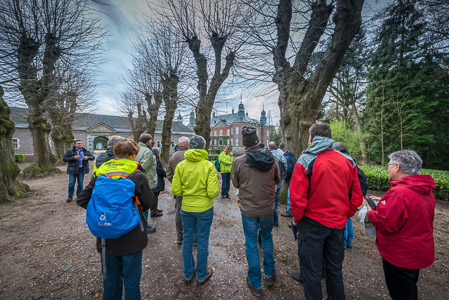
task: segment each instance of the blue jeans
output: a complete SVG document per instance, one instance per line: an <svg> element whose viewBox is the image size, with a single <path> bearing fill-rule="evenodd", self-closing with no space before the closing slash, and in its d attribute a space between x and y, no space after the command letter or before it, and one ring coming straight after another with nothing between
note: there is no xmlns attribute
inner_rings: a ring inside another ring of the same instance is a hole
<svg viewBox="0 0 449 300"><path fill-rule="evenodd" d="M222 191L221 193L222 197L229 197L230 184L231 176L230 178L230 173L221 173L222 179Z"/></svg>
<svg viewBox="0 0 449 300"><path fill-rule="evenodd" d="M281 189L281 187L277 188L276 187L275 198L275 205L273 215L273 221L274 225L278 225L279 224L278 219L278 204L279 196Z"/></svg>
<svg viewBox="0 0 449 300"><path fill-rule="evenodd" d="M354 235L353 232L353 225L352 218L348 218L344 233L345 240L345 244L344 246L345 248L348 246L352 247L352 243Z"/></svg>
<svg viewBox="0 0 449 300"><path fill-rule="evenodd" d="M195 226L197 230L197 265L196 267L198 276L198 280L202 280L207 276L208 272L207 262L209 253L209 244L210 228L212 224L213 216L213 207L206 211L197 213L195 212L188 212L181 210L181 217L183 229L183 242L182 246L183 270L186 278L191 278L194 273L195 267L195 262L193 256L193 246Z"/></svg>
<svg viewBox="0 0 449 300"><path fill-rule="evenodd" d="M273 221L273 216L265 217L247 217L242 212L242 223L245 237L246 251L246 256L249 268L248 275L252 285L257 289L261 289L261 275L259 257L259 253L257 247L257 240L258 232L259 230L262 243L262 247L264 260L263 261L264 273L267 278L273 276L275 268L275 262L273 256L273 241L272 237Z"/></svg>
<svg viewBox="0 0 449 300"><path fill-rule="evenodd" d="M75 182L78 181L78 185L77 187L76 194L77 196L80 195L83 189L84 172L84 168L79 168L78 174L69 174L69 178L68 193L69 196L73 196L74 192L74 190Z"/></svg>
<svg viewBox="0 0 449 300"><path fill-rule="evenodd" d="M150 227L149 222L148 223L149 213L150 209L147 210L143 212L143 213L145 220L145 224L147 231Z"/></svg>
<svg viewBox="0 0 449 300"><path fill-rule="evenodd" d="M112 256L106 255L106 275L103 280L103 286L104 290L103 295L103 300L121 300L122 298L123 283L125 286L125 300L141 300L140 285L142 270L142 250L134 254L123 256Z"/></svg>

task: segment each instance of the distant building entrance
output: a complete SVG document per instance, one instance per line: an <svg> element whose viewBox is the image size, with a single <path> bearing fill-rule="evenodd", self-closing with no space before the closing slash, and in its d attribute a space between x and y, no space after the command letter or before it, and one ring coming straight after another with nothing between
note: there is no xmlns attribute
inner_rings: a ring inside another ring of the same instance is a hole
<svg viewBox="0 0 449 300"><path fill-rule="evenodd" d="M97 150L103 150L107 149L107 146L108 138L103 136L99 136L94 139L94 149Z"/></svg>

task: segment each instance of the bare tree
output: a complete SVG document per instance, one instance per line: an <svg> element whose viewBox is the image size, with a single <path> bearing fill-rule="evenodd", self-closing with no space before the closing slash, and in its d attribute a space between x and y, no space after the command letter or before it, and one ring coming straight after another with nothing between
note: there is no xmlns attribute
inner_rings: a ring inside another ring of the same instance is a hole
<svg viewBox="0 0 449 300"><path fill-rule="evenodd" d="M247 1L247 5L253 9L255 16L246 23L255 45L259 44L272 53L274 64L274 74L272 80L277 85L279 93L278 103L280 108L281 118L280 123L286 145L295 155L299 155L303 149L307 147L308 137L308 130L315 121L319 112L323 97L337 70L351 41L360 28L363 0L337 0L333 1L319 0L312 1L308 4L304 2L285 0L274 1L270 0L260 1ZM312 56L316 48L320 48L325 36L330 36L325 47L324 54L313 70L310 65ZM301 44L294 43L301 38ZM330 18L333 13L332 24Z"/></svg>
<svg viewBox="0 0 449 300"><path fill-rule="evenodd" d="M57 159L61 162L66 150L72 147L74 138L72 130L72 125L76 118L76 112L89 110L93 104L95 97L94 85L89 71L78 69L72 65L62 64L61 63L56 66L54 81L50 92L44 103L44 107L51 121L52 128L51 135L55 148L55 154Z"/></svg>
<svg viewBox="0 0 449 300"><path fill-rule="evenodd" d="M2 79L18 79L13 82L18 88L28 108L28 124L33 137L34 155L34 163L23 172L28 176L43 175L53 172L55 169L52 163L48 137L51 127L44 114L45 110L44 103L49 95L55 76L54 72L57 62L66 60L70 58L76 58L86 64L91 64L101 42L103 31L98 18L93 17L93 12L90 8L90 1L86 0L3 0L0 9L0 42L2 46L0 52L0 66Z"/></svg>
<svg viewBox="0 0 449 300"><path fill-rule="evenodd" d="M196 107L197 125L195 128L195 133L202 136L206 139L206 147L208 148L210 140L210 122L212 109L218 92L223 83L228 77L232 68L235 64L236 52L239 46L233 43L233 37L242 27L244 6L239 0L166 0L170 11L170 18L176 26L177 32L187 44L195 60L199 100ZM209 59L205 49L210 49L213 54L212 58ZM209 48L202 45L206 40L209 44ZM212 64L209 70L209 63Z"/></svg>

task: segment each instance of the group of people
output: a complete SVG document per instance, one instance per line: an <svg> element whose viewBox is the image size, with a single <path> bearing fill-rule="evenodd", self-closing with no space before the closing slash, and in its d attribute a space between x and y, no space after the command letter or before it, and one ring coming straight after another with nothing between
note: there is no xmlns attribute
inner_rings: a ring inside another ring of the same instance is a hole
<svg viewBox="0 0 449 300"><path fill-rule="evenodd" d="M229 198L230 181L237 190L237 200L241 213L248 266L246 281L249 289L254 296L262 296L262 281L267 288L272 288L277 280L272 235L273 227L278 226L278 198L283 179L288 186L288 206L284 216L292 216L292 226L297 238L299 262L299 272L293 272L292 277L303 284L305 299L322 299L321 278L326 277L328 299L345 299L342 269L345 248L352 246L352 217L362 205L367 189L366 179L354 160L343 145L332 140L330 127L318 122L310 127L309 134L309 146L297 159L289 152L282 152L274 142L270 142L267 149L260 145L256 127L245 126L241 131L245 153L235 158L227 146L218 158L222 182L221 198ZM163 215L157 208L157 196L165 176L172 183L171 192L175 196L177 244L182 245L184 284L191 284L197 273L197 285L203 285L212 277L213 269L208 267L209 239L214 212L214 199L219 193L219 181L216 168L208 159L205 140L202 136L180 137L176 152L169 159L166 174L158 171L158 158L151 158L151 136L143 133L138 146L134 141L121 138L111 142L111 147L98 159L89 185L83 191L77 190L77 204L87 209L98 177L103 175L130 178L135 184L135 191L131 201L136 204L142 223L146 223L145 211L151 210L150 216ZM387 167L391 182L389 191L381 198L372 197L377 203L374 208L367 203L367 220L378 229L376 243L382 258L386 282L392 299L417 299L417 283L420 269L430 266L434 260L433 226L435 199L432 190L435 186L434 179L428 175L420 175L422 160L414 151L403 150L392 153ZM98 238L98 251L105 251L104 299L121 299L123 283L125 287L126 299L140 299L140 286L142 251L148 243L147 229L139 225L117 239L106 239L104 246ZM75 162L77 168L88 174L88 160L95 158L76 141L65 161ZM258 239L260 239L263 256L263 281L259 257ZM70 178L68 202L72 200L74 187ZM197 243L196 262L193 254L193 246Z"/></svg>

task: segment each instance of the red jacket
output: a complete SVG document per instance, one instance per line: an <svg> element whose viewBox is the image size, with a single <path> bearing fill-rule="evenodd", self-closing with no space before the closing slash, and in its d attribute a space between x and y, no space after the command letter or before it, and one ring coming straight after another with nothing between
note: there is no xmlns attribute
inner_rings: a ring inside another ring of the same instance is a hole
<svg viewBox="0 0 449 300"><path fill-rule="evenodd" d="M312 145L302 153L295 166L289 188L290 207L293 217L296 222L300 221L304 216L314 220L327 227L337 229L341 229L345 227L348 218L353 216L357 207L362 204L363 198L357 173L357 166L351 157L336 151L330 150L333 143L332 139L321 137L314 137ZM349 200L349 193L352 189L352 196Z"/></svg>
<svg viewBox="0 0 449 300"><path fill-rule="evenodd" d="M377 235L376 244L381 256L390 263L396 266L409 269L419 269L428 267L434 262L434 255L433 223L435 208L435 198L431 190L435 188L434 179L429 175L410 175L390 182L390 188L378 204L376 210L368 212L370 221L377 228Z"/></svg>

